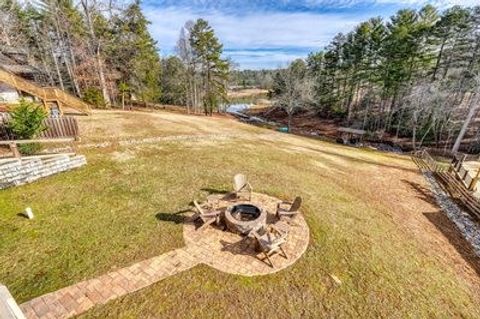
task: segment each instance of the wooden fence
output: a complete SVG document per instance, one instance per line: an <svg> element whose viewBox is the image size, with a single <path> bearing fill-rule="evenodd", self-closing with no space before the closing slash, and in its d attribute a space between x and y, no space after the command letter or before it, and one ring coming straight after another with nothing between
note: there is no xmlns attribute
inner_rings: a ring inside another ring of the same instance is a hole
<svg viewBox="0 0 480 319"><path fill-rule="evenodd" d="M421 150L414 153L414 156L422 160L423 162L423 166L432 172L443 172L445 171L449 168L443 165L442 165L435 160L431 155L428 150L424 149Z"/></svg>
<svg viewBox="0 0 480 319"><path fill-rule="evenodd" d="M48 139L63 138L73 138L77 139L79 136L79 132L77 120L75 117L64 116L57 118L46 118L44 121L45 130L39 134L36 138ZM0 140L13 140L17 139L15 135L8 128L7 124L10 119L10 115L5 113L0 115Z"/></svg>
<svg viewBox="0 0 480 319"><path fill-rule="evenodd" d="M9 147L13 157L17 158L21 158L22 156L18 148L19 143L20 144L28 144L35 143L39 144L50 143L56 144L54 143L72 143L76 140L73 138L58 138L54 139L46 139L24 140L12 140L0 141L0 146L4 145ZM45 155L39 155L42 156L49 156L52 154L47 154ZM74 150L75 150L75 146L73 145L72 145Z"/></svg>
<svg viewBox="0 0 480 319"><path fill-rule="evenodd" d="M78 124L76 118L72 117L64 117L66 116L58 118L49 118L45 119L44 123L47 129L40 134L39 138L60 138L69 137L78 138L79 134Z"/></svg>
<svg viewBox="0 0 480 319"><path fill-rule="evenodd" d="M459 202L473 218L480 222L480 201L473 195L473 191L469 188L479 179L472 178L463 165L464 156L457 154L453 160L447 168L436 161L427 150L422 150L413 154L413 159L422 170L424 169L432 172L435 177L449 194L451 197Z"/></svg>
<svg viewBox="0 0 480 319"><path fill-rule="evenodd" d="M480 178L480 169L478 172L474 172L470 171L465 167L464 163L468 155L456 154L453 159L451 165L451 170L455 172L457 176L464 184L468 190L472 191L476 191L477 184Z"/></svg>

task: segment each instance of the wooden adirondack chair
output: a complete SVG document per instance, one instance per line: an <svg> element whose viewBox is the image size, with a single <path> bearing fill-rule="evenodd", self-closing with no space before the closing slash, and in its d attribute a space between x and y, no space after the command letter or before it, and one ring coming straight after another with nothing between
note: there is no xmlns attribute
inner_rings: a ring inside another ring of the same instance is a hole
<svg viewBox="0 0 480 319"><path fill-rule="evenodd" d="M245 196L250 202L251 198L251 194L253 190L253 188L247 180L246 176L242 174L238 174L234 176L234 193L237 198L240 198Z"/></svg>
<svg viewBox="0 0 480 319"><path fill-rule="evenodd" d="M288 217L292 218L296 216L299 212L302 202L302 198L298 195L293 202L282 202L277 205L277 210L276 214L279 219L283 217Z"/></svg>
<svg viewBox="0 0 480 319"><path fill-rule="evenodd" d="M281 252L286 259L289 258L282 246L287 242L287 233L282 231L273 225L269 225L268 227L257 230L253 230L250 234L256 241L261 251L265 257L263 260L267 259L271 267L275 269L275 265L270 257L273 255Z"/></svg>
<svg viewBox="0 0 480 319"><path fill-rule="evenodd" d="M221 212L219 211L213 211L205 212L204 208L195 200L193 202L197 211L195 215L192 218L192 220L196 220L199 219L201 220L203 224L198 228L198 230L202 230L208 226L214 223L218 225L220 224L220 218Z"/></svg>

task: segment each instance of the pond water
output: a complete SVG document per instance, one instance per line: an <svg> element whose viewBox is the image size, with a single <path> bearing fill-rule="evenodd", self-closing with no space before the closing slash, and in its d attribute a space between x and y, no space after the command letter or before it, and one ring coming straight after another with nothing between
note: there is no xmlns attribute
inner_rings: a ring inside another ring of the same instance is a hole
<svg viewBox="0 0 480 319"><path fill-rule="evenodd" d="M233 103L235 104L230 104L226 107L226 111L230 113L236 113L240 112L241 113L249 108L250 108L250 104L240 103Z"/></svg>
<svg viewBox="0 0 480 319"><path fill-rule="evenodd" d="M225 108L226 111L232 113L242 113L254 105L260 104L258 103L263 100L268 100L268 98L267 94L255 94L257 95L238 97L230 98L230 102Z"/></svg>

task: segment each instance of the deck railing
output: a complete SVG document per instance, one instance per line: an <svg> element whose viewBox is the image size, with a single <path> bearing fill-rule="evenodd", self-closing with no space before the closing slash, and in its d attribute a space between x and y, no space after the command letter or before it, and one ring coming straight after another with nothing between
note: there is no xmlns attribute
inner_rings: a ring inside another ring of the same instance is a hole
<svg viewBox="0 0 480 319"><path fill-rule="evenodd" d="M0 81L13 87L20 91L24 92L37 97L46 103L51 102L56 102L62 106L70 107L85 113L90 113L90 106L82 100L54 87L42 87L21 77L0 68Z"/></svg>

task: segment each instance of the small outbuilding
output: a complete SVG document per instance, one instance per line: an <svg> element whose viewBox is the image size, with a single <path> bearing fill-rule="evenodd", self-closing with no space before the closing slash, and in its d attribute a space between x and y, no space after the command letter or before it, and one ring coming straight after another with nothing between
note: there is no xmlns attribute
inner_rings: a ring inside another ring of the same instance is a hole
<svg viewBox="0 0 480 319"><path fill-rule="evenodd" d="M353 144L362 143L366 132L365 130L351 128L343 127L339 127L337 130L337 141L342 143L345 144Z"/></svg>

